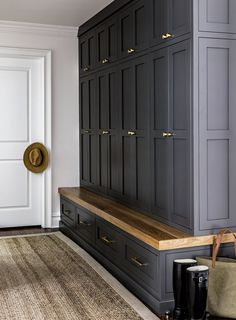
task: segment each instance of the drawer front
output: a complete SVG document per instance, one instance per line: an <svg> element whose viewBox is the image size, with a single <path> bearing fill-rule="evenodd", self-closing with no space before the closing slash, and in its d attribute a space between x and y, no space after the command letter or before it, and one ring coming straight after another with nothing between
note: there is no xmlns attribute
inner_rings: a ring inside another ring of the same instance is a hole
<svg viewBox="0 0 236 320"><path fill-rule="evenodd" d="M101 251L103 255L113 262L117 264L119 264L119 262L121 258L121 253L123 245L123 239L120 233L115 230L109 225L106 223L96 220L96 244L97 248Z"/></svg>
<svg viewBox="0 0 236 320"><path fill-rule="evenodd" d="M61 199L61 220L66 224L72 226L74 226L75 220L75 206L71 203L63 199Z"/></svg>
<svg viewBox="0 0 236 320"><path fill-rule="evenodd" d="M95 219L94 215L79 207L76 207L76 230L79 236L80 236L86 240L93 243L95 242Z"/></svg>
<svg viewBox="0 0 236 320"><path fill-rule="evenodd" d="M153 253L152 252L133 241L128 239L126 239L124 246L125 246L124 255L124 261L123 265L127 274L131 277L143 287L149 291L151 287L155 291L157 291L156 285L157 281L158 269L158 256Z"/></svg>

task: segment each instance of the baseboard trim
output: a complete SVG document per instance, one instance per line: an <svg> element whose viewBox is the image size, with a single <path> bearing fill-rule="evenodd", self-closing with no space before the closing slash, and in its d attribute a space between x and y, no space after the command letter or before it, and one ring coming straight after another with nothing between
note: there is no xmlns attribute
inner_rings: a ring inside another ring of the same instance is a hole
<svg viewBox="0 0 236 320"><path fill-rule="evenodd" d="M52 216L52 228L59 228L60 215L54 215L56 216Z"/></svg>

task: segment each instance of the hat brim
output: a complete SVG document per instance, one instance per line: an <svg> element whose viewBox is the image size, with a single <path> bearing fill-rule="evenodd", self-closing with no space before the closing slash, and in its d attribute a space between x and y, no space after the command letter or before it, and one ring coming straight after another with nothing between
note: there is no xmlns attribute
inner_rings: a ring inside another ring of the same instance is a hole
<svg viewBox="0 0 236 320"><path fill-rule="evenodd" d="M48 152L45 146L42 144L38 142L36 142L27 147L27 148L24 153L23 159L25 167L30 171L34 173L41 173L46 170L46 169L48 166ZM42 155L42 163L38 166L37 167L32 165L29 159L29 155L32 150L34 149L37 148L41 151Z"/></svg>

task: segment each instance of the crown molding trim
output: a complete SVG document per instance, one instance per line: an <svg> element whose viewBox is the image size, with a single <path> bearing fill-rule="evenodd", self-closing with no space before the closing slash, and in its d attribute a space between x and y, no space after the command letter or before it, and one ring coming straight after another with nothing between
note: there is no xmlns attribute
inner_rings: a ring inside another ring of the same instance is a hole
<svg viewBox="0 0 236 320"><path fill-rule="evenodd" d="M12 21L0 20L0 32L15 32L35 34L49 35L53 36L72 37L77 37L78 28L76 27L67 26L55 25L41 24L31 23Z"/></svg>

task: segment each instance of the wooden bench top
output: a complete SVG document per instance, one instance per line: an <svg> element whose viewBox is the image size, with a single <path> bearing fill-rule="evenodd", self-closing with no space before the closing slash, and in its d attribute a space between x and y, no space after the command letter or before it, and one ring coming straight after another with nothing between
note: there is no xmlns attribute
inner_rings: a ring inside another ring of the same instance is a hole
<svg viewBox="0 0 236 320"><path fill-rule="evenodd" d="M160 222L137 211L131 209L117 202L82 188L76 187L74 188L59 188L58 190L60 195L100 217L124 231L140 240L158 250L168 250L208 245L212 244L214 235L200 236L192 236L173 227L171 227ZM223 243L232 242L232 235L225 235Z"/></svg>

